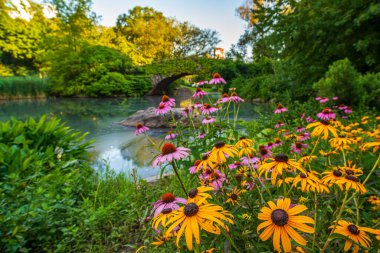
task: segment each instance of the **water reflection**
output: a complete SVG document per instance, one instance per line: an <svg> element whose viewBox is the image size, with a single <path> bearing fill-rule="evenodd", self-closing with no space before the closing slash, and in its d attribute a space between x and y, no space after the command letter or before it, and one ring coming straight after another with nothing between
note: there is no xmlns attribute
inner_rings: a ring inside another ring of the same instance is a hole
<svg viewBox="0 0 380 253"><path fill-rule="evenodd" d="M92 152L96 154L97 159L96 164L98 165L106 161L110 167L119 172L130 173L132 168L137 168L139 176L146 177L156 175L160 171L150 167L151 160L155 153L147 146L149 146L145 139L134 135L134 128L125 128L113 123L121 121L138 110L142 110L148 107L156 107L160 101L161 97L143 97L139 98L107 99L56 99L34 100L4 101L0 101L0 121L8 120L12 117L19 119L24 120L30 117L38 118L44 114L59 117L70 126L77 130L84 132L90 132L86 139L96 139ZM241 106L239 115L244 119L249 120L257 117L257 111L267 111L267 107L262 105L253 105L246 103ZM153 136L163 137L167 132L167 129L157 129L150 132ZM176 97L177 104L186 105L191 102L186 98Z"/></svg>

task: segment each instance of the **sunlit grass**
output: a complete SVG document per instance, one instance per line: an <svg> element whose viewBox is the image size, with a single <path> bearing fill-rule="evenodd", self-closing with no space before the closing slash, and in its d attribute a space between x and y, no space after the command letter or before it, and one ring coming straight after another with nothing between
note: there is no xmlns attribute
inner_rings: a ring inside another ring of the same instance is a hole
<svg viewBox="0 0 380 253"><path fill-rule="evenodd" d="M10 99L33 98L42 98L47 96L49 90L48 85L46 79L41 79L35 76L29 77L6 77L0 79L0 99Z"/></svg>

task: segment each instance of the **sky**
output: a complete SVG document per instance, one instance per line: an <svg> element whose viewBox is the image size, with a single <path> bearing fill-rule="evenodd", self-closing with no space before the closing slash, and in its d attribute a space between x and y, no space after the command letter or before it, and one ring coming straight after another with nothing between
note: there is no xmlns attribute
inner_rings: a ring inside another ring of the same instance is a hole
<svg viewBox="0 0 380 253"><path fill-rule="evenodd" d="M146 6L151 7L158 11L162 12L167 17L171 17L183 22L183 21L187 21L196 26L202 28L208 28L217 31L222 42L217 46L224 48L227 52L231 45L236 43L241 35L243 34L245 26L245 22L236 15L236 8L242 4L244 0L93 0L92 10L98 15L102 16L100 24L107 26L114 26L117 18L119 14L126 13L135 6Z"/></svg>

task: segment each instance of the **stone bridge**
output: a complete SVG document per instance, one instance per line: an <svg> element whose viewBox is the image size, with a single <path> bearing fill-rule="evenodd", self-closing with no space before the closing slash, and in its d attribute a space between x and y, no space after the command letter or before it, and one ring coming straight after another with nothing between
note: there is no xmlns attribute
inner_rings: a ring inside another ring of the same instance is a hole
<svg viewBox="0 0 380 253"><path fill-rule="evenodd" d="M157 74L150 77L150 78L152 85L152 89L146 94L149 96L162 95L167 93L170 84L175 81L185 76L190 75L190 73L179 73L181 74L176 74L169 76L164 76L160 74Z"/></svg>

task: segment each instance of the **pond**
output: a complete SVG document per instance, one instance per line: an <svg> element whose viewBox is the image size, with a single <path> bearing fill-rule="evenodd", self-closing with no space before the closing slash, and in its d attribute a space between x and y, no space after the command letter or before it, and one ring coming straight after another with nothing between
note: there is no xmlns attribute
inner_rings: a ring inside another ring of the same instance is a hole
<svg viewBox="0 0 380 253"><path fill-rule="evenodd" d="M139 176L145 178L157 175L160 169L154 169L150 166L150 162L154 155L149 153L145 146L143 137L135 137L133 127L127 128L114 123L121 121L138 110L146 109L148 107L155 107L159 104L161 97L151 97L128 98L116 99L64 99L28 100L0 101L0 120L5 121L13 117L24 120L30 117L38 118L44 114L59 117L70 126L77 130L84 132L89 132L87 139L96 139L92 151L96 157L95 166L106 163L117 172L131 173L132 168L136 168ZM268 111L267 105L253 105L249 103L245 103L241 106L239 119L251 120L258 116L258 111ZM161 138L167 133L167 129L155 129L149 132L154 137ZM185 104L189 101L182 97L176 97L177 106L180 104ZM146 160L147 156L152 158Z"/></svg>

